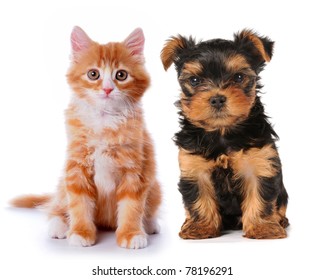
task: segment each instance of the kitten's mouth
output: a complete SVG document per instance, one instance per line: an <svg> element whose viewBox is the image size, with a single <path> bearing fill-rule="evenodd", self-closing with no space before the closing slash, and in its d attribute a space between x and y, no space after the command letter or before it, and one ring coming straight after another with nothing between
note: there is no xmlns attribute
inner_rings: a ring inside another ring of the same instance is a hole
<svg viewBox="0 0 324 280"><path fill-rule="evenodd" d="M110 110L103 109L101 112L102 116L107 115L114 117L115 116L120 116L120 114L116 112L108 111Z"/></svg>
<svg viewBox="0 0 324 280"><path fill-rule="evenodd" d="M99 95L99 99L100 98L104 100L108 99L109 98L111 94L100 93Z"/></svg>

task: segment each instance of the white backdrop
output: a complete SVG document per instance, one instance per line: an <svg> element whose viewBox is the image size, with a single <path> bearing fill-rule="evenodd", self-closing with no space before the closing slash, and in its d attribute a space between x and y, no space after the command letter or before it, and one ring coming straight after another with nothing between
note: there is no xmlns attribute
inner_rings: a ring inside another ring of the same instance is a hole
<svg viewBox="0 0 324 280"><path fill-rule="evenodd" d="M167 279L198 279L200 276L185 276L185 266L231 266L234 275L231 279L293 279L298 276L317 279L320 274L322 262L319 258L324 249L322 236L323 196L322 168L324 155L322 146L323 94L323 15L318 1L204 1L130 1L67 1L63 4L58 4L54 1L1 1L0 8L0 127L1 131L0 144L1 151L0 170L1 260L0 279L69 279L91 279L92 269L98 265L102 268L113 266L121 268L135 267L176 268L179 275ZM273 58L261 76L264 85L262 100L281 139L278 145L283 165L284 181L290 197L287 215L291 222L288 239L259 241L242 238L240 231L227 234L219 238L200 241L183 241L178 236L178 232L185 216L177 184L179 175L176 148L171 138L178 129L177 111L173 104L177 99L179 88L173 66L166 74L158 57L165 41L170 35L192 35L198 39L226 38L232 40L232 34L246 27L268 36L276 42ZM65 240L52 240L47 237L46 215L36 210L11 209L7 203L14 196L25 193L41 193L54 191L64 163L66 143L63 112L67 105L70 93L65 76L69 63L70 44L69 38L73 25L80 25L96 42L121 41L136 27L142 27L146 37L145 55L152 84L143 100L147 124L155 143L159 178L163 187L164 199L160 217L161 234L149 238L149 247L138 251L117 248L113 233L101 232L96 246L89 248L70 248ZM129 276L116 279L144 279Z"/></svg>

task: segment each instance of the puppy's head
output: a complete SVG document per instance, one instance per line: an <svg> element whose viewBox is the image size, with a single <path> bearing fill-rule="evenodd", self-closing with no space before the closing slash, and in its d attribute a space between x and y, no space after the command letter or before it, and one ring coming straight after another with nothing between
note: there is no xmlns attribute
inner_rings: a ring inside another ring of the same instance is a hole
<svg viewBox="0 0 324 280"><path fill-rule="evenodd" d="M249 30L244 30L234 35L234 41L229 40L217 39L196 43L194 39L181 36L173 37L166 43L161 53L161 57L163 65L166 71L174 62L178 74L178 78L182 91L180 101L180 106L183 114L191 123L208 131L212 131L216 129L227 128L239 123L248 117L255 100L258 88L258 75L263 68L266 62L269 62L272 56L273 42L266 37L262 37Z"/></svg>

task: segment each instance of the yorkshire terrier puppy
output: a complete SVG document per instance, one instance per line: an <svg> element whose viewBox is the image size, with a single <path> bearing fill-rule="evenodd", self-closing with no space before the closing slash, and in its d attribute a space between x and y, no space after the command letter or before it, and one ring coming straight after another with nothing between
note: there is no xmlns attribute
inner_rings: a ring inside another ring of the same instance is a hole
<svg viewBox="0 0 324 280"><path fill-rule="evenodd" d="M288 196L283 183L281 164L275 142L279 138L268 120L258 94L261 88L259 73L264 69L265 62L269 62L272 56L274 42L249 30L244 30L234 35L234 40L215 39L196 43L194 39L181 36L173 37L166 43L161 53L161 58L166 71L174 62L178 74L178 78L182 91L178 104L181 130L175 135L175 142L179 148L179 162L181 173L179 187L186 212L186 219L179 234L183 239L200 239L220 236L222 230L243 228L244 237L259 239L270 239L283 238L287 236L285 228L289 225L286 215Z"/></svg>

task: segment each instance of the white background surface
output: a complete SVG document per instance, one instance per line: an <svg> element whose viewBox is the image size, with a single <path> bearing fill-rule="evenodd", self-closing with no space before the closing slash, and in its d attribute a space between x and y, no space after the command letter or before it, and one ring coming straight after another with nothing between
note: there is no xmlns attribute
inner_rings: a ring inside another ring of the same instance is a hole
<svg viewBox="0 0 324 280"><path fill-rule="evenodd" d="M184 266L231 266L233 271L232 279L296 279L321 279L323 259L323 147L323 45L323 10L319 5L319 1L157 1L67 1L63 4L58 4L54 1L13 1L1 1L0 8L0 126L1 130L0 187L0 258L0 279L93 279L92 270L98 265L102 268L113 266L121 268L137 267L172 268L185 271ZM166 74L158 57L165 41L172 34L192 35L199 39L225 38L232 39L232 34L246 27L254 29L276 41L274 57L262 74L265 95L261 98L281 139L278 145L283 165L284 181L290 197L288 215L291 225L288 230L289 236L286 240L255 241L243 238L240 231L228 233L219 238L200 241L184 241L177 236L184 217L184 212L177 188L178 175L177 149L170 138L178 130L177 111L173 104L179 93L175 70L171 67ZM159 178L163 187L164 199L160 217L161 233L149 238L149 247L137 251L118 248L113 233L101 232L97 244L90 248L70 248L65 240L52 240L47 237L46 215L36 210L10 208L7 203L14 196L26 193L41 193L54 191L64 163L66 142L63 113L69 100L70 92L66 83L65 74L69 64L69 36L74 25L80 25L96 42L121 41L136 27L142 27L146 37L145 57L152 84L143 101L147 124L155 143ZM150 277L150 279L212 279L216 277L186 276L184 272L174 277ZM149 279L144 277L120 277L115 279Z"/></svg>

